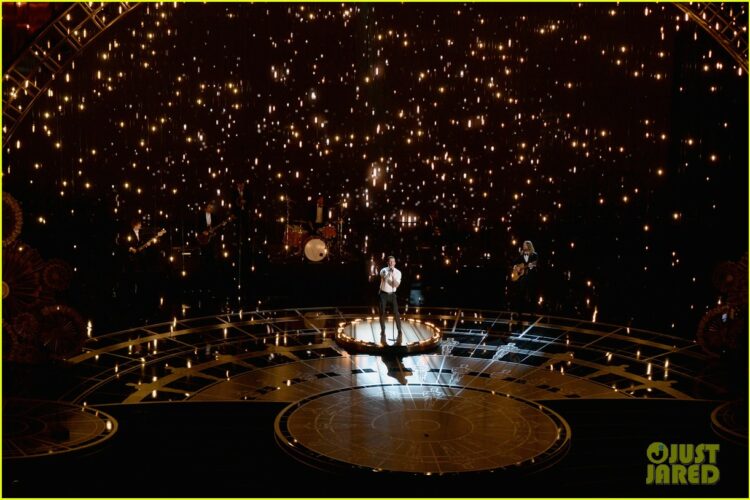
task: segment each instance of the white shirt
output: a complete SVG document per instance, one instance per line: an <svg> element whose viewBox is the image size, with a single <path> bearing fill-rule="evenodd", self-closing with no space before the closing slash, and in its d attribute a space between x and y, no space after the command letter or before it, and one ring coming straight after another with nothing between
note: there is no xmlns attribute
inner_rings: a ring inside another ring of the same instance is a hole
<svg viewBox="0 0 750 500"><path fill-rule="evenodd" d="M139 230L133 229L133 231L136 237L136 241L139 242L140 240L139 234Z"/></svg>
<svg viewBox="0 0 750 500"><path fill-rule="evenodd" d="M523 257L525 262L528 263L530 255L525 253L524 252Z"/></svg>
<svg viewBox="0 0 750 500"><path fill-rule="evenodd" d="M206 212L205 214L206 218L206 223L209 228L212 225L211 214L210 212Z"/></svg>
<svg viewBox="0 0 750 500"><path fill-rule="evenodd" d="M380 270L381 281L380 286L380 290L389 293L394 293L400 284L401 278L401 273L398 269L394 268L392 272L390 267L386 267Z"/></svg>

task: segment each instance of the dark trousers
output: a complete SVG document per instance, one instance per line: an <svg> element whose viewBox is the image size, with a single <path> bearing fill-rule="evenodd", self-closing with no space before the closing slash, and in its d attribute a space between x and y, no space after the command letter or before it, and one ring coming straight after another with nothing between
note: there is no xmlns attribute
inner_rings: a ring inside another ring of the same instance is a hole
<svg viewBox="0 0 750 500"><path fill-rule="evenodd" d="M393 311L398 332L401 333L401 325L396 293L388 293L381 291L379 293L380 319L381 333L385 333L385 318L387 305L390 304Z"/></svg>
<svg viewBox="0 0 750 500"><path fill-rule="evenodd" d="M512 307L519 315L519 320L523 320L523 317L526 316L531 319L536 311L537 301L537 289L536 276L530 275L521 278L515 285L512 301Z"/></svg>

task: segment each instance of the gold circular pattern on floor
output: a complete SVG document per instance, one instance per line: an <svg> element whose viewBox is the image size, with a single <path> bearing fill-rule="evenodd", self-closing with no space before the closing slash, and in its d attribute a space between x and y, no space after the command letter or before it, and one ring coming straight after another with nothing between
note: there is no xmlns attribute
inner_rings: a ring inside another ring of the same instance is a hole
<svg viewBox="0 0 750 500"><path fill-rule="evenodd" d="M341 307L236 312L225 315L175 320L89 338L81 353L68 361L81 383L60 399L91 406L115 403L204 400L263 400L289 403L346 386L357 387L395 382L468 386L513 395L525 400L625 398L723 399L728 396L719 378L703 372L709 359L695 340L687 340L646 330L577 319L540 315L520 324L506 311L416 307L407 318L437 325L442 338L435 348L419 354L390 346L394 336L387 330L389 348L355 355L334 339L340 327L358 319L377 316L373 307L353 306Z"/></svg>
<svg viewBox="0 0 750 500"><path fill-rule="evenodd" d="M113 436L118 429L117 421L111 416L99 410L87 407L56 401L44 401L9 398L3 402L3 459L36 457L76 451L98 445Z"/></svg>
<svg viewBox="0 0 750 500"><path fill-rule="evenodd" d="M318 466L351 467L366 470L421 474L446 474L498 470L528 470L548 466L557 461L565 453L570 437L570 427L558 414L541 405L503 394L463 387L438 385L379 385L375 386L348 388L312 396L289 406L276 418L276 437L287 451L304 461L311 462Z"/></svg>
<svg viewBox="0 0 750 500"><path fill-rule="evenodd" d="M747 405L738 400L734 401L728 401L723 403L714 409L711 415L712 428L716 434L729 441L739 444L747 444L748 436L748 410Z"/></svg>

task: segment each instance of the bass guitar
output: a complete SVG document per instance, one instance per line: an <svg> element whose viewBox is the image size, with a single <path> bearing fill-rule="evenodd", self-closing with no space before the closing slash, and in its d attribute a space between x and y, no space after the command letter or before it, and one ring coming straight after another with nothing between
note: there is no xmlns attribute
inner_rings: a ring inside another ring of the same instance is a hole
<svg viewBox="0 0 750 500"><path fill-rule="evenodd" d="M219 224L203 231L197 234L196 238L198 242L202 247L209 243L217 232L227 224L235 219L235 215L231 215Z"/></svg>
<svg viewBox="0 0 750 500"><path fill-rule="evenodd" d="M517 282L520 278L528 273L530 269L536 268L536 262L532 262L528 263L519 263L514 265L511 271L510 277L512 282Z"/></svg>
<svg viewBox="0 0 750 500"><path fill-rule="evenodd" d="M131 254L137 254L141 252L158 241L158 239L166 233L166 229L162 228L156 235L138 247L130 247L129 250Z"/></svg>

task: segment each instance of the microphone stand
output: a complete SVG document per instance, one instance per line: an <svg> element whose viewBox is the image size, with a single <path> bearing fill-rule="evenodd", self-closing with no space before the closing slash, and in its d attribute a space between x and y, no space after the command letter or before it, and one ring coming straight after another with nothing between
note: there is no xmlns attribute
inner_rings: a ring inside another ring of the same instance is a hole
<svg viewBox="0 0 750 500"><path fill-rule="evenodd" d="M393 321L391 324L391 340L395 342L396 338L394 334L394 330L396 329L396 311L398 308L398 296L396 295L396 291L394 288L393 293L393 299L395 302L395 304L390 304L393 309ZM389 267L390 271L389 275L391 278L391 288L393 288L393 270Z"/></svg>

